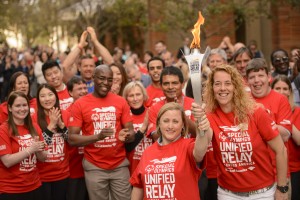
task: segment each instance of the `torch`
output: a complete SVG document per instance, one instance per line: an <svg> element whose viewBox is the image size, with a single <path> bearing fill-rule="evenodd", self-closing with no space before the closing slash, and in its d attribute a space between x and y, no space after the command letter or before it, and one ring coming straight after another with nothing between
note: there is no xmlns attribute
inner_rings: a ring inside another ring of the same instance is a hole
<svg viewBox="0 0 300 200"><path fill-rule="evenodd" d="M204 54L201 54L200 49L200 26L204 24L204 19L200 11L197 23L194 26L194 30L193 28L192 33L194 37L190 47L191 49L191 54L189 55L185 55L185 59L186 59L189 66L189 70L190 74L193 93L195 102L200 105L202 104L202 82L201 84L202 74L201 70L202 66L202 62L206 60L210 53L210 47L207 47ZM201 131L200 134L202 136L205 134L204 131ZM197 122L201 120L196 118ZM196 131L199 131L198 127Z"/></svg>

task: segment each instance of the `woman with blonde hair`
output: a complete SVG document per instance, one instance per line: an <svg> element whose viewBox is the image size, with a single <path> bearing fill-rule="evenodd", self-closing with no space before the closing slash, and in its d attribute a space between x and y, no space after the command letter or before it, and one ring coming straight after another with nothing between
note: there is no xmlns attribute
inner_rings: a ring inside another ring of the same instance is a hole
<svg viewBox="0 0 300 200"><path fill-rule="evenodd" d="M127 157L130 162L130 174L132 174L136 168L138 164L145 149L150 146L153 142L151 138L145 136L145 132L147 131L148 123L148 111L144 104L148 100L148 96L146 90L143 85L140 81L135 81L128 83L125 87L123 91L123 96L126 100L129 105L132 116L133 121L132 121L134 129L135 134L135 138L134 142L130 143L126 143L125 146L127 153Z"/></svg>
<svg viewBox="0 0 300 200"><path fill-rule="evenodd" d="M145 150L139 164L131 178L130 181L133 186L131 200L152 199L187 199L191 200L200 199L198 185L198 180L201 174L202 170L198 167L197 163L202 161L206 152L208 143L210 142L212 132L208 121L204 112L200 109L199 131L195 139L183 139L188 133L187 120L183 108L180 104L173 102L164 105L159 111L156 123L159 139L151 146ZM206 134L201 135L200 131L205 131Z"/></svg>
<svg viewBox="0 0 300 200"><path fill-rule="evenodd" d="M287 199L287 193L288 189L286 176L287 172L287 152L282 140L277 129L272 129L273 122L265 109L257 105L248 92L244 91L244 85L243 78L236 69L229 65L222 65L214 68L208 78L205 94L205 98L207 105L208 116L213 132L212 142L216 160L218 167L218 200L225 200L232 199L234 200L247 198L252 199L267 199L271 200L276 199ZM271 162L271 158L268 149L268 145L276 153L277 179L277 191L275 184L275 176ZM196 118L200 106L193 104L192 110Z"/></svg>

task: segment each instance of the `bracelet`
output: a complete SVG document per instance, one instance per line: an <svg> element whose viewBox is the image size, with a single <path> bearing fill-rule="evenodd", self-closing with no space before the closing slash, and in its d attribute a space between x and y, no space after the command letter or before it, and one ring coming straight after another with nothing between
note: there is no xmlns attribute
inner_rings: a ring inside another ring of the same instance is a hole
<svg viewBox="0 0 300 200"><path fill-rule="evenodd" d="M29 158L31 155L29 151L27 147L25 150L28 154Z"/></svg>
<svg viewBox="0 0 300 200"><path fill-rule="evenodd" d="M77 46L82 52L83 48L79 43Z"/></svg>

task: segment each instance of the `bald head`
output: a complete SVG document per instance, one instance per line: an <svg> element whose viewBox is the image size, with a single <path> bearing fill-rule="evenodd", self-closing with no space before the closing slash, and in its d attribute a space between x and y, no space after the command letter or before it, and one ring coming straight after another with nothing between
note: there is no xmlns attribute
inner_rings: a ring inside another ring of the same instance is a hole
<svg viewBox="0 0 300 200"><path fill-rule="evenodd" d="M111 89L111 88L113 81L113 73L110 67L106 65L101 65L97 66L94 72L94 90L93 94L94 96L102 98L106 96Z"/></svg>
<svg viewBox="0 0 300 200"><path fill-rule="evenodd" d="M94 73L94 75L96 75L100 72L110 72L112 74L113 73L110 67L107 65L101 64L103 65L99 65L95 68Z"/></svg>

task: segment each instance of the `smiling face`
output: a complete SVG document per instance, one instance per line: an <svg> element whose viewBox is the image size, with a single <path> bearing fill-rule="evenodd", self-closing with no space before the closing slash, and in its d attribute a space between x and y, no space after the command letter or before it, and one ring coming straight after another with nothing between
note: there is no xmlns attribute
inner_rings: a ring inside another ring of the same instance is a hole
<svg viewBox="0 0 300 200"><path fill-rule="evenodd" d="M24 120L27 116L29 113L29 106L27 100L24 98L19 96L18 95L11 106L9 106L9 112L11 112L14 122L19 125L24 124Z"/></svg>
<svg viewBox="0 0 300 200"><path fill-rule="evenodd" d="M162 141L163 145L165 145L169 144L174 141L179 137L180 137L184 124L182 118L181 111L179 110L167 110L160 118L159 123L159 127L161 131L162 137Z"/></svg>
<svg viewBox="0 0 300 200"><path fill-rule="evenodd" d="M95 63L93 59L91 58L85 58L81 60L81 64L79 68L79 70L81 73L82 78L87 81L91 80L92 78L93 73L95 69Z"/></svg>
<svg viewBox="0 0 300 200"><path fill-rule="evenodd" d="M174 101L175 98L179 99L182 95L182 91L183 85L180 81L178 76L174 75L165 75L162 77L162 81L161 85L164 95L165 95L168 102L173 101Z"/></svg>
<svg viewBox="0 0 300 200"><path fill-rule="evenodd" d="M45 78L48 84L53 87L57 90L59 90L63 87L63 83L62 78L63 80L63 74L61 70L56 66L55 66L51 68L50 68L45 71Z"/></svg>
<svg viewBox="0 0 300 200"><path fill-rule="evenodd" d="M22 92L27 96L29 92L29 85L27 77L24 75L20 75L20 76L16 78L15 84L14 91L20 91Z"/></svg>
<svg viewBox="0 0 300 200"><path fill-rule="evenodd" d="M278 51L273 54L272 63L276 71L280 74L286 74L288 72L289 64L289 60L288 56L285 52L281 51Z"/></svg>
<svg viewBox="0 0 300 200"><path fill-rule="evenodd" d="M144 98L141 88L138 86L133 87L131 90L130 89L127 95L127 98L126 99L130 107L136 109L140 108L143 104L144 102Z"/></svg>
<svg viewBox="0 0 300 200"><path fill-rule="evenodd" d="M291 94L291 92L289 86L286 82L282 81L279 80L276 84L275 84L273 89L278 92L284 95L289 98L289 97Z"/></svg>
<svg viewBox="0 0 300 200"><path fill-rule="evenodd" d="M94 78L94 90L93 94L97 97L101 97L102 98L106 96L111 89L113 82L113 73L111 69L107 66L106 65L102 65L98 67L97 67L95 71Z"/></svg>
<svg viewBox="0 0 300 200"><path fill-rule="evenodd" d="M49 110L54 107L54 106L56 102L56 97L54 93L50 90L47 88L42 88L39 93L39 96L38 97L41 105L45 110Z"/></svg>
<svg viewBox="0 0 300 200"><path fill-rule="evenodd" d="M149 64L149 69L148 71L150 76L153 83L159 83L160 79L160 75L163 69L163 65L162 61L158 60L152 60Z"/></svg>
<svg viewBox="0 0 300 200"><path fill-rule="evenodd" d="M71 93L69 94L73 97L74 101L78 99L83 96L87 95L88 93L87 85L86 84L81 82L82 83L74 84L73 86L73 90L68 92Z"/></svg>
<svg viewBox="0 0 300 200"><path fill-rule="evenodd" d="M264 69L260 69L259 71L253 71L249 72L247 79L249 87L250 87L252 95L257 98L261 98L267 96L269 93L271 89L269 85L270 76L268 75Z"/></svg>
<svg viewBox="0 0 300 200"><path fill-rule="evenodd" d="M231 112L233 108L232 109L233 101L233 95L234 87L232 83L231 76L227 73L223 71L217 71L214 75L213 80L214 80L213 84L213 88L214 96L219 105L224 112L225 110Z"/></svg>
<svg viewBox="0 0 300 200"><path fill-rule="evenodd" d="M226 63L224 59L223 59L221 55L217 54L212 54L211 56L210 54L208 61L208 67L209 65L210 69L214 69L215 67L221 65L221 64L225 64Z"/></svg>
<svg viewBox="0 0 300 200"><path fill-rule="evenodd" d="M121 85L122 81L122 75L118 67L115 66L111 66L111 69L113 73L113 83L116 84L117 84Z"/></svg>
<svg viewBox="0 0 300 200"><path fill-rule="evenodd" d="M235 62L235 66L241 75L244 77L246 76L246 68L248 64L251 59L248 55L247 53L242 53L242 54L237 56Z"/></svg>

